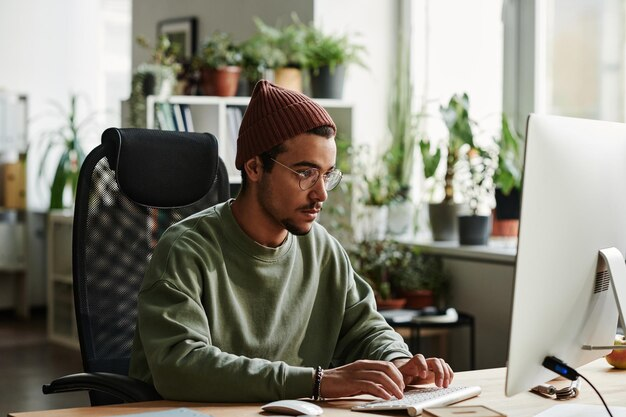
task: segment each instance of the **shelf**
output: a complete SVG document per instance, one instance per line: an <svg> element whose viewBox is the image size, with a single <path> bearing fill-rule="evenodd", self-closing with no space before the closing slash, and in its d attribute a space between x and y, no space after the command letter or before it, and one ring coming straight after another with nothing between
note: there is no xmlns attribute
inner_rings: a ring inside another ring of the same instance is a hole
<svg viewBox="0 0 626 417"><path fill-rule="evenodd" d="M78 341L75 317L73 288L72 265L72 235L73 219L71 210L55 210L48 213L48 227L47 242L48 246L47 263L48 297L48 337L51 341L72 347L78 347Z"/></svg>

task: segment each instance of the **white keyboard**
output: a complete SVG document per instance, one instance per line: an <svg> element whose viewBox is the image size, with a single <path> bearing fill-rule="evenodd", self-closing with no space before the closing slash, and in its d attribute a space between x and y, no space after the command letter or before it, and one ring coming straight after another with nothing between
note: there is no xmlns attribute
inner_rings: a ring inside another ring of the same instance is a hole
<svg viewBox="0 0 626 417"><path fill-rule="evenodd" d="M451 386L447 388L428 387L405 392L403 399L380 400L352 407L352 411L370 411L393 410L406 410L410 416L415 416L421 414L424 408L445 406L477 396L482 392L480 386Z"/></svg>

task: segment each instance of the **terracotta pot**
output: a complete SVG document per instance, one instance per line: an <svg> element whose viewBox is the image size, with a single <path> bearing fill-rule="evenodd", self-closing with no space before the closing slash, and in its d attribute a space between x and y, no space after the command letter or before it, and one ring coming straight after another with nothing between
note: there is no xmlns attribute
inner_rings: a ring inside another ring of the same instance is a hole
<svg viewBox="0 0 626 417"><path fill-rule="evenodd" d="M286 67L275 69L275 76L274 83L279 86L287 89L302 93L303 89L302 74L301 70L298 68Z"/></svg>
<svg viewBox="0 0 626 417"><path fill-rule="evenodd" d="M499 237L517 237L519 229L519 219L498 219L494 214L493 219L492 228L492 236Z"/></svg>
<svg viewBox="0 0 626 417"><path fill-rule="evenodd" d="M399 309L404 307L407 301L405 298L383 299L377 297L376 299L377 309L380 310Z"/></svg>
<svg viewBox="0 0 626 417"><path fill-rule="evenodd" d="M405 307L412 309L422 309L426 307L433 306L435 305L435 299L434 294L432 290L413 290L411 291L405 291L403 294L407 301Z"/></svg>
<svg viewBox="0 0 626 417"><path fill-rule="evenodd" d="M241 68L237 66L224 66L226 67L214 68L202 68L201 85L202 91L204 95L219 96L234 96L237 90L238 83L241 72Z"/></svg>

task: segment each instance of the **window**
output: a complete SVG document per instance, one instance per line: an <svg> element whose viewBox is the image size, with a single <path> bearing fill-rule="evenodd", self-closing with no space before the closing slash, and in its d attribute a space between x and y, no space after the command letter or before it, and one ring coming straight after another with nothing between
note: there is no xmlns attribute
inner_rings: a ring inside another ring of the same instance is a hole
<svg viewBox="0 0 626 417"><path fill-rule="evenodd" d="M543 2L538 2L536 44L541 46L537 51L537 87L536 110L543 113L613 121L624 121L624 67L624 41L625 9L623 0L548 0Z"/></svg>
<svg viewBox="0 0 626 417"><path fill-rule="evenodd" d="M439 119L439 104L446 104L453 94L466 92L470 100L470 116L480 123L480 128L491 131L499 127L502 108L502 68L503 52L502 0L423 0L411 2L412 28L412 66L417 110L434 117L427 119L421 127L423 132L433 139L447 137L447 131Z"/></svg>

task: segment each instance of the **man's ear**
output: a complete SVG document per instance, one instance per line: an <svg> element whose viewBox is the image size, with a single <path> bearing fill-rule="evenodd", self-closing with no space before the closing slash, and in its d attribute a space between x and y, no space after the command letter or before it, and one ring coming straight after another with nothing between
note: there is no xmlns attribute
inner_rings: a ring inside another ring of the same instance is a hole
<svg viewBox="0 0 626 417"><path fill-rule="evenodd" d="M260 180L263 170L261 159L257 156L253 157L244 163L244 167L243 167L246 172L248 179L254 182L258 182Z"/></svg>

